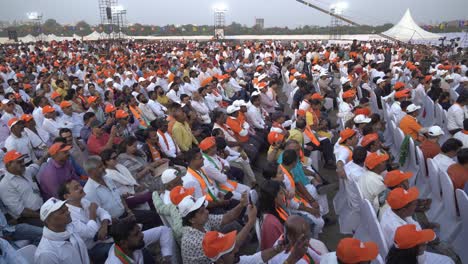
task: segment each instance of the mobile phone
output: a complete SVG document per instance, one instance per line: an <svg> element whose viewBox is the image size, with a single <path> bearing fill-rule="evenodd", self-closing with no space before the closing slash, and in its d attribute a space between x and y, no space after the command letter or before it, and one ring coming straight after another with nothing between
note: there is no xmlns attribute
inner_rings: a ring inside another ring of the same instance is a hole
<svg viewBox="0 0 468 264"><path fill-rule="evenodd" d="M228 192L224 195L224 200L228 200L232 198L233 197L233 193L230 191Z"/></svg>

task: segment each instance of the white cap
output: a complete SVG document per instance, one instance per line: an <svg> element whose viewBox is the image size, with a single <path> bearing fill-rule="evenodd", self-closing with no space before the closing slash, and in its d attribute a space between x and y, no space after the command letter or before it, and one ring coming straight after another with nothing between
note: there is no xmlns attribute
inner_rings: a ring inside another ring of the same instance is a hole
<svg viewBox="0 0 468 264"><path fill-rule="evenodd" d="M258 80L259 82L264 79L268 77L266 74L261 74L258 78Z"/></svg>
<svg viewBox="0 0 468 264"><path fill-rule="evenodd" d="M341 77L340 80L341 84L343 85L350 81L349 78L345 77Z"/></svg>
<svg viewBox="0 0 468 264"><path fill-rule="evenodd" d="M231 114L235 112L240 110L240 107L239 106L231 105L229 106L228 106L226 111L227 111L228 114Z"/></svg>
<svg viewBox="0 0 468 264"><path fill-rule="evenodd" d="M3 99L1 102L3 105L7 104L11 101L8 99Z"/></svg>
<svg viewBox="0 0 468 264"><path fill-rule="evenodd" d="M360 114L353 118L354 123L359 124L365 123L369 123L371 122L371 118L366 117L365 115Z"/></svg>
<svg viewBox="0 0 468 264"><path fill-rule="evenodd" d="M302 74L296 71L293 76L296 77L298 77L302 75Z"/></svg>
<svg viewBox="0 0 468 264"><path fill-rule="evenodd" d="M164 171L161 176L161 180L163 184L166 184L177 178L177 177L179 173L177 170L173 169L168 169Z"/></svg>
<svg viewBox="0 0 468 264"><path fill-rule="evenodd" d="M431 136L435 136L433 137L443 135L445 134L443 130L438 126L433 126L428 129L428 134Z"/></svg>
<svg viewBox="0 0 468 264"><path fill-rule="evenodd" d="M50 198L41 206L40 211L40 220L44 222L50 214L60 209L66 202L53 197L51 198Z"/></svg>
<svg viewBox="0 0 468 264"><path fill-rule="evenodd" d="M451 75L447 75L445 78L445 80L454 80L454 79Z"/></svg>
<svg viewBox="0 0 468 264"><path fill-rule="evenodd" d="M183 217L187 216L190 213L198 209L202 206L207 204L206 200L205 202L205 197L203 196L196 200L195 199L194 197L190 195L183 198L181 202L177 206L179 210L180 215Z"/></svg>
<svg viewBox="0 0 468 264"><path fill-rule="evenodd" d="M377 85L385 81L383 78L379 78L376 82Z"/></svg>
<svg viewBox="0 0 468 264"><path fill-rule="evenodd" d="M255 72L254 75L254 77L259 77L261 74L257 72Z"/></svg>
<svg viewBox="0 0 468 264"><path fill-rule="evenodd" d="M156 77L154 76L149 76L148 78L148 82L149 80L150 82Z"/></svg>
<svg viewBox="0 0 468 264"><path fill-rule="evenodd" d="M407 107L406 111L407 113L411 113L417 110L421 109L421 107L417 105L413 104L411 104Z"/></svg>
<svg viewBox="0 0 468 264"><path fill-rule="evenodd" d="M260 95L260 92L259 91L255 91L251 93L251 96L256 96Z"/></svg>
<svg viewBox="0 0 468 264"><path fill-rule="evenodd" d="M449 72L446 70L441 70L439 73L439 75L444 75Z"/></svg>
<svg viewBox="0 0 468 264"><path fill-rule="evenodd" d="M114 80L111 78L106 78L105 81L106 86L109 82L113 82Z"/></svg>
<svg viewBox="0 0 468 264"><path fill-rule="evenodd" d="M134 74L130 71L126 71L125 70L124 75L132 75Z"/></svg>
<svg viewBox="0 0 468 264"><path fill-rule="evenodd" d="M319 77L326 76L328 76L328 73L325 71L321 71Z"/></svg>
<svg viewBox="0 0 468 264"><path fill-rule="evenodd" d="M142 77L139 77L138 81L139 83L142 82L146 81L146 79Z"/></svg>
<svg viewBox="0 0 468 264"><path fill-rule="evenodd" d="M431 74L437 71L436 69L431 68L430 70L429 68L429 73Z"/></svg>
<svg viewBox="0 0 468 264"><path fill-rule="evenodd" d="M247 106L247 103L243 100L236 100L231 104L237 107L246 106Z"/></svg>

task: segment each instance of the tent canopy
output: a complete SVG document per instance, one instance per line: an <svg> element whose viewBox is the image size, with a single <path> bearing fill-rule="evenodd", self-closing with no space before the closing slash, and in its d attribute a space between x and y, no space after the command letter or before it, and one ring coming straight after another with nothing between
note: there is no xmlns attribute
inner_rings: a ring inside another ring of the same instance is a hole
<svg viewBox="0 0 468 264"><path fill-rule="evenodd" d="M438 39L440 36L436 34L426 31L420 27L415 22L412 17L409 9L407 9L404 15L398 23L388 30L382 33L386 35L397 39L401 41L408 41L413 40L417 41L422 40Z"/></svg>

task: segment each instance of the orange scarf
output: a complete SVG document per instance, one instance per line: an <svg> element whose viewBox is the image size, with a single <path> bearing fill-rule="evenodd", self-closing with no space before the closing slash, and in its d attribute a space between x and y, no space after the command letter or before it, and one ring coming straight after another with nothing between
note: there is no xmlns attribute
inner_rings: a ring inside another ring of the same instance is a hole
<svg viewBox="0 0 468 264"><path fill-rule="evenodd" d="M318 147L320 146L320 142L316 137L312 130L311 130L309 126L306 126L304 133L306 134L312 143L313 144Z"/></svg>
<svg viewBox="0 0 468 264"><path fill-rule="evenodd" d="M213 195L211 193L207 194L207 193L205 190L207 189L207 185L204 179L206 179L211 186L213 183L211 179L204 174L203 169L201 169L202 173L206 176L204 177L203 177L197 172L191 168L189 167L187 170L199 183L201 187L202 191L203 194L208 201L211 202L216 198L211 196Z"/></svg>
<svg viewBox="0 0 468 264"><path fill-rule="evenodd" d="M141 110L135 107L131 106L129 108L133 115L139 122L139 123L142 127L147 128L147 124L142 115L140 111Z"/></svg>
<svg viewBox="0 0 468 264"><path fill-rule="evenodd" d="M151 154L153 162L154 161L155 161L161 158L160 152L150 143L147 140L146 142L147 144Z"/></svg>

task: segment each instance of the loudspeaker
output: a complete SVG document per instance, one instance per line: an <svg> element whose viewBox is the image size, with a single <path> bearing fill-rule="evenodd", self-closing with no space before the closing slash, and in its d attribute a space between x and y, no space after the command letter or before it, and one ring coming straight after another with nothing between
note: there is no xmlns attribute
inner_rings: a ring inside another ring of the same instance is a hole
<svg viewBox="0 0 468 264"><path fill-rule="evenodd" d="M112 19L112 16L111 7L106 7L106 9L107 19L110 20Z"/></svg>
<svg viewBox="0 0 468 264"><path fill-rule="evenodd" d="M18 40L17 31L15 30L8 30L8 38L11 40L15 40L13 41L18 42Z"/></svg>

